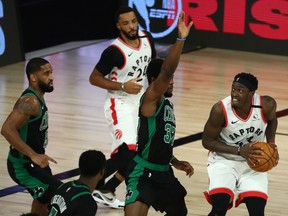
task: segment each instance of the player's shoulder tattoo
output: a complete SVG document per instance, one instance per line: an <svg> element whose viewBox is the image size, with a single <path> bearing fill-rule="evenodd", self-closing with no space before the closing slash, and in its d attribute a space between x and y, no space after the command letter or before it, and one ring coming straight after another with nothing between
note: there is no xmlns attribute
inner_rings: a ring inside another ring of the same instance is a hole
<svg viewBox="0 0 288 216"><path fill-rule="evenodd" d="M31 96L28 96L21 98L18 103L18 108L23 111L26 112L35 112L35 108L38 108L39 104L38 106L38 101L35 97Z"/></svg>
<svg viewBox="0 0 288 216"><path fill-rule="evenodd" d="M266 95L265 95L261 98L263 98L263 102L267 104L268 105L272 106L276 106L276 104L277 104L275 99L273 97Z"/></svg>

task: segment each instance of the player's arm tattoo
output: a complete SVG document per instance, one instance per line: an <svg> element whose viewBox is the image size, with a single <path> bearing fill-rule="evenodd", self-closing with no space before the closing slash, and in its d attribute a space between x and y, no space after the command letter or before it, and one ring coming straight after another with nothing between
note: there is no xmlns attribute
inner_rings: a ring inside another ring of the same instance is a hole
<svg viewBox="0 0 288 216"><path fill-rule="evenodd" d="M32 111L33 110L33 106L27 101L24 101L24 103L20 104L19 108L23 111L26 112Z"/></svg>
<svg viewBox="0 0 288 216"><path fill-rule="evenodd" d="M27 115L37 115L38 112L37 107L38 107L37 105L37 101L34 100L34 98L26 98L22 99L19 103L18 108L17 108L19 112L20 112Z"/></svg>

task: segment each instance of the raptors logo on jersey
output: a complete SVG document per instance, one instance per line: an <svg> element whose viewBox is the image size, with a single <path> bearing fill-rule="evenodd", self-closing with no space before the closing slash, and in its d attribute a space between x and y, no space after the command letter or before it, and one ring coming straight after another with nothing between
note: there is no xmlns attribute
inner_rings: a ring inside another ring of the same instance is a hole
<svg viewBox="0 0 288 216"><path fill-rule="evenodd" d="M118 140L122 138L122 134L123 135L121 130L119 129L118 128L115 132L115 138Z"/></svg>
<svg viewBox="0 0 288 216"><path fill-rule="evenodd" d="M231 96L227 97L221 101L223 110L225 117L226 123L220 134L219 140L231 146L241 146L254 141L263 141L265 137L265 132L267 125L262 109L262 98L256 92L252 98L252 102L250 112L247 118L243 119L237 115L237 114L233 109L231 105ZM215 153L215 154L223 156L227 158L238 160L245 160L244 158L229 154L219 153Z"/></svg>
<svg viewBox="0 0 288 216"><path fill-rule="evenodd" d="M120 68L114 67L109 75L109 79L113 81L122 82L126 82L132 79L137 78L143 79L137 83L141 85L147 86L146 72L149 62L151 61L152 51L151 45L148 38L146 36L144 31L139 31L139 40L140 42L139 47L136 48L128 45L119 37L112 42L111 45L116 47L123 54L124 60L124 65ZM118 91L108 91L111 98L117 97L119 94L130 97L135 97L135 95L131 95L124 92ZM141 92L136 96L138 101L145 90L145 88L142 88Z"/></svg>

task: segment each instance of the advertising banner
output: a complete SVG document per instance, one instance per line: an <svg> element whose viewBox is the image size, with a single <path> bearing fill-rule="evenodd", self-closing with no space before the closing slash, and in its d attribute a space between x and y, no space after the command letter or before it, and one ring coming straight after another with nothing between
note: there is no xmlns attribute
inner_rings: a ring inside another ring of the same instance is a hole
<svg viewBox="0 0 288 216"><path fill-rule="evenodd" d="M151 32L156 41L167 43L173 43L177 36L176 33L177 19L181 10L185 11L186 15L186 21L194 20L194 29L191 36L187 42L194 46L222 48L247 51L260 52L273 54L288 55L288 0L122 0L122 5L127 5L135 9L139 17L140 28L146 29Z"/></svg>

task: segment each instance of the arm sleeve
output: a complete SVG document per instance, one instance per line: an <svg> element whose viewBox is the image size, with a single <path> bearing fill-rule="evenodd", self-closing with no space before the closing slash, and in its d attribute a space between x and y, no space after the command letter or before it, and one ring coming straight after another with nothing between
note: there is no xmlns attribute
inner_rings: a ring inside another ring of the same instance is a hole
<svg viewBox="0 0 288 216"><path fill-rule="evenodd" d="M96 65L95 68L101 73L105 76L110 73L115 66L119 68L121 68L124 63L124 58L121 52L117 47L113 46L109 46L108 48L104 50L101 56L99 61Z"/></svg>

